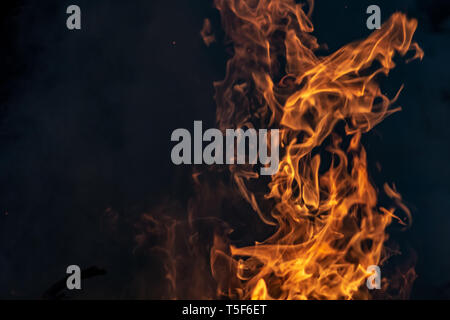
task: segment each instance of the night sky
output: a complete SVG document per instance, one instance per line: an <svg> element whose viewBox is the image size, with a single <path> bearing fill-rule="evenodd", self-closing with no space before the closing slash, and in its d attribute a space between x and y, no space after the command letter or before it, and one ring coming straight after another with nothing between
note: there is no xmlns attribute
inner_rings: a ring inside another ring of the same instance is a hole
<svg viewBox="0 0 450 320"><path fill-rule="evenodd" d="M82 292L64 292L70 299L141 299L162 298L160 283L163 271L155 258L135 246L136 225L141 215L163 202L184 206L193 192L190 176L192 167L175 167L170 161L171 133L176 128L192 129L194 120L202 120L205 127L215 127L214 81L223 80L229 52L223 41L218 12L212 6L212 1L189 0L71 1L59 0L33 1L17 0L12 4L2 4L0 28L1 43L0 64L0 298L42 298L55 283L64 278L67 265L76 264L85 269L95 266L107 272L84 280ZM450 6L448 1L392 0L317 0L312 20L319 43L327 43L330 53L350 42L368 36L366 7L374 3L381 7L383 22L397 10L420 20L415 39L425 51L425 59L405 64L405 59L396 59L397 66L381 86L393 96L401 85L406 85L397 103L404 109L388 118L363 138L371 164L379 162L383 168L374 181L394 183L413 213L413 225L407 232L394 227L390 233L406 256L417 256L416 271L418 275L410 298L450 298ZM80 5L82 12L82 31L69 31L66 27L66 8L72 4ZM205 17L211 19L218 41L209 47L205 46L200 34Z"/></svg>

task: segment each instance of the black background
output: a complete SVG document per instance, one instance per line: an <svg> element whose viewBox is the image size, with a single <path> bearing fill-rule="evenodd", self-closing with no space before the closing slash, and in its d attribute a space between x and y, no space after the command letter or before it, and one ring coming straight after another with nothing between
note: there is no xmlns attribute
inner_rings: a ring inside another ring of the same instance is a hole
<svg viewBox="0 0 450 320"><path fill-rule="evenodd" d="M210 1L191 0L167 1L160 0L108 1L34 1L16 0L9 4L1 4L0 95L0 292L1 298L40 298L52 284L63 278L67 265L98 266L106 270L108 274L85 280L82 292L69 293L74 298L160 298L155 281L161 277L157 262L142 257L134 251L134 223L139 215L165 199L177 199L182 203L191 195L190 168L173 166L170 160L170 133L177 128L192 128L193 120L203 120L205 126L214 127L215 109L213 82L224 78L227 50L222 44L219 18ZM420 20L415 39L425 51L425 60L406 65L402 59L382 87L394 94L403 82L405 87L398 102L404 110L388 118L364 138L372 164L379 160L383 168L379 181L394 182L413 213L413 226L407 231L392 230L392 235L401 245L405 253L417 255L417 278L411 298L450 298L450 122L449 1L392 0L372 1L318 0L312 17L319 43L327 43L331 53L341 46L370 34L365 25L367 5L379 4L384 22L397 9ZM66 27L66 7L71 4L80 5L82 12L82 31L69 31ZM219 40L209 48L204 45L199 33L206 17L211 19Z"/></svg>

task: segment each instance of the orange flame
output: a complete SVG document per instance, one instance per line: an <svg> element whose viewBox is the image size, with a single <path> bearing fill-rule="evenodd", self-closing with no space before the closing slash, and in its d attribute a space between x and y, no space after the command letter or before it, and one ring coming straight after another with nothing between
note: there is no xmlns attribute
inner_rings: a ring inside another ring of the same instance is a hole
<svg viewBox="0 0 450 320"><path fill-rule="evenodd" d="M360 138L389 115L399 110L391 108L398 95L391 100L382 93L376 79L379 74L387 75L394 66L393 58L396 53L404 57L411 49L415 54L413 58L423 58L423 51L412 40L418 22L400 13L394 14L380 29L372 33L367 39L348 44L329 56L319 57L313 52L320 47L311 33L313 28L310 18L314 2L308 1L309 12L305 13L306 4L296 4L294 0L216 0L215 5L220 12L225 32L234 45L234 56L228 61L226 79L216 84L217 120L221 129L236 127L255 127L280 128L282 152L278 173L273 176L268 186L270 190L263 200L247 187L248 180L258 177L251 170L231 167L234 180L243 196L266 223L274 226L277 230L264 241L248 247L226 246L217 238L211 252L211 265L213 273L219 284L219 293L233 298L256 299L351 299L370 298L364 284L369 274L366 270L371 265L381 265L384 244L387 239L386 228L394 218L404 223L393 211L378 206L378 195L368 176L366 153ZM409 210L402 204L400 195L386 184L385 191L410 218ZM231 275L224 282L222 273L218 269L225 261L229 262ZM338 135L338 123L345 123L345 134ZM264 210L268 203L272 206L271 210Z"/></svg>

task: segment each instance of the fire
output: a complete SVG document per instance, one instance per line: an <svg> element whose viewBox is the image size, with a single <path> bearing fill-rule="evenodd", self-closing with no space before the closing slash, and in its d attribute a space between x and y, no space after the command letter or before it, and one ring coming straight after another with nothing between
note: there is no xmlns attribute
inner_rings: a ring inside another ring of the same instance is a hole
<svg viewBox="0 0 450 320"><path fill-rule="evenodd" d="M381 92L377 79L380 74L387 75L394 66L393 57L397 54L404 56L410 51L414 52L413 58L423 58L423 51L412 40L418 22L400 13L394 14L382 27L364 40L350 43L325 58L314 53L320 47L311 33L314 29L310 19L314 3L298 4L293 0L215 0L215 6L220 12L225 33L234 46L234 56L228 61L226 78L221 82L216 83L217 119L220 129L250 127L280 128L282 155L278 171L267 184L269 192L262 199L249 186L249 180L263 179L248 168L234 166L230 169L238 189L265 223L274 227L275 232L263 241L247 247L228 246L217 237L211 252L211 265L213 274L219 284L218 293L232 298L253 299L364 299L370 297L364 281L370 276L366 269L372 265L381 265L385 257L384 244L388 237L386 229L394 219L406 224L410 219L410 212L403 204L399 193L386 184L384 190L406 214L404 220L394 214L395 208L379 207L377 191L369 178L366 152L361 142L362 134L369 131L389 115L400 109L392 107L398 95L391 99Z"/></svg>

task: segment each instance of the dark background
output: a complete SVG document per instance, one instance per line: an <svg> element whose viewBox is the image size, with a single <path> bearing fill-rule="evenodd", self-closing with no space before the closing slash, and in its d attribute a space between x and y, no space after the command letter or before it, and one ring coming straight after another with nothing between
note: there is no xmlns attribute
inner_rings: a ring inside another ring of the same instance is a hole
<svg viewBox="0 0 450 320"><path fill-rule="evenodd" d="M206 126L214 127L215 109L213 82L224 77L227 52L221 41L220 21L211 1L190 0L78 1L35 1L15 0L1 6L0 37L0 298L39 298L55 283L64 278L67 265L97 266L106 270L107 274L83 281L83 291L68 294L73 298L160 298L155 281L162 273L155 263L135 252L135 223L139 216L165 199L177 199L182 203L191 195L190 168L173 166L170 160L170 133L177 128L191 128L194 120L203 120ZM379 4L384 22L397 9L420 20L415 38L426 52L424 60L406 65L402 59L382 87L394 94L403 82L405 87L398 102L404 110L388 118L364 138L371 163L380 162L383 170L378 179L395 183L413 214L413 226L405 232L392 231L392 236L401 244L403 252L416 252L418 277L412 291L411 298L450 298L450 57L450 1L384 0L373 1L317 0L313 17L318 43L326 43L332 52L348 42L368 36L365 11L369 4ZM82 31L69 31L66 27L66 7L72 4L80 5L82 12ZM199 33L206 17L211 19L219 41L208 48L204 44Z"/></svg>

